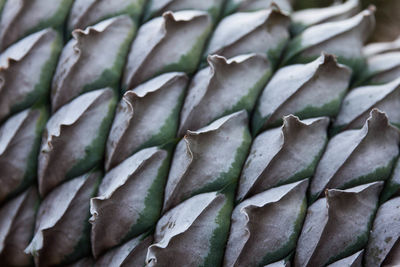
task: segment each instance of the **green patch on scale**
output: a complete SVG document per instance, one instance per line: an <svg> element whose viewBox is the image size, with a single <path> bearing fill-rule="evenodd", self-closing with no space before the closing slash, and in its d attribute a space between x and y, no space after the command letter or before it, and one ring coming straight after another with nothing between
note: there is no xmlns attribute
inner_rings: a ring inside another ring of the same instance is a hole
<svg viewBox="0 0 400 267"><path fill-rule="evenodd" d="M399 191L400 193L400 184L392 181L393 180L390 180L386 182L385 186L381 195L380 202L381 203L383 203L390 199L393 195L396 195Z"/></svg>
<svg viewBox="0 0 400 267"><path fill-rule="evenodd" d="M235 4L233 0L228 0L225 5L225 6L223 14L224 17L229 15L237 11L239 7L239 4Z"/></svg>
<svg viewBox="0 0 400 267"><path fill-rule="evenodd" d="M292 23L290 27L290 32L293 37L298 35L302 33L308 26L302 23Z"/></svg>
<svg viewBox="0 0 400 267"><path fill-rule="evenodd" d="M333 117L335 117L338 113L339 112L342 100L346 92L346 90L342 92L341 91L339 98L334 99L330 102L326 103L319 107L311 106L313 105L308 105L307 107L300 111L295 113L294 115L299 117L301 119L305 119L324 116Z"/></svg>
<svg viewBox="0 0 400 267"><path fill-rule="evenodd" d="M391 124L397 128L399 128L400 130L400 123L390 121L390 125Z"/></svg>
<svg viewBox="0 0 400 267"><path fill-rule="evenodd" d="M381 193L380 198L380 204L384 203L394 195L396 195L399 191L400 193L400 183L397 182L393 180L394 170L395 169L397 164L393 164L392 170L391 171L391 175L386 182L384 187ZM399 158L397 156L396 162Z"/></svg>
<svg viewBox="0 0 400 267"><path fill-rule="evenodd" d="M139 21L142 11L144 4L144 0L137 0L136 3L132 3L128 5L122 10L112 13L107 14L101 17L90 25L94 25L104 20L116 17L122 15L128 15L133 21L136 26L139 22ZM72 36L71 32L75 29L69 28L67 33L68 37L68 39Z"/></svg>
<svg viewBox="0 0 400 267"><path fill-rule="evenodd" d="M330 138L346 129L346 125L339 125L337 126L332 126L328 129L328 133Z"/></svg>
<svg viewBox="0 0 400 267"><path fill-rule="evenodd" d="M84 221L84 227L80 238L74 247L73 252L70 254L65 256L62 261L62 264L70 264L86 256L90 255L91 251L90 235L91 227L90 222L89 224L89 219L91 215L89 211L88 212L86 218ZM97 179L96 183L94 185L92 192L91 197L95 197L97 193L99 186L101 182L101 174ZM96 171L96 169L92 169L87 175L90 175L91 172Z"/></svg>
<svg viewBox="0 0 400 267"><path fill-rule="evenodd" d="M110 127L114 117L116 104L117 100L115 95L110 101L108 108L108 112L102 121L100 126L98 130L98 135L94 138L92 142L89 146L85 147L85 156L81 159L76 161L77 163L66 173L66 178L69 179L79 176L91 169L101 162L103 158L103 154Z"/></svg>
<svg viewBox="0 0 400 267"><path fill-rule="evenodd" d="M134 27L129 33L127 37L123 42L119 48L117 55L113 64L111 68L106 69L100 74L98 79L90 83L85 85L82 89L81 94L90 91L107 87L110 87L116 90L119 88L119 84L125 62L126 57L132 40L134 36L136 31L136 27Z"/></svg>
<svg viewBox="0 0 400 267"><path fill-rule="evenodd" d="M157 175L152 184L148 190L146 196L144 200L144 209L140 212L139 217L134 225L132 225L129 231L122 240L122 243L127 241L134 237L139 235L147 231L155 225L159 219L163 203L163 199L164 189L169 169L169 164L171 155L169 152L168 155L164 160L158 170Z"/></svg>
<svg viewBox="0 0 400 267"><path fill-rule="evenodd" d="M146 2L145 0L137 0L133 3L132 3L125 8L126 9L118 13L120 14L114 14L109 17L114 17L118 15L127 14L130 16L135 23L139 23L139 21L144 10L144 9Z"/></svg>
<svg viewBox="0 0 400 267"><path fill-rule="evenodd" d="M294 113L295 116L299 117L301 120L323 116L334 117L338 114L341 106L342 100L347 90L341 92L338 98L335 99L318 107L313 106L309 105L302 110ZM252 122L253 134L257 133L261 129L275 127L282 125L283 119L279 119L271 123L268 123L267 127L263 125L268 121L270 117L273 113L270 114L264 117L262 117L260 113L257 109L255 113L254 113Z"/></svg>
<svg viewBox="0 0 400 267"><path fill-rule="evenodd" d="M252 133L253 137L257 135L258 133L266 128L265 123L269 118L270 116L263 117L260 112L258 108L258 106L253 113L251 124ZM259 107L259 104L258 105Z"/></svg>
<svg viewBox="0 0 400 267"><path fill-rule="evenodd" d="M175 137L178 127L179 120L179 116L181 108L185 94L185 92L181 92L183 93L177 98L177 103L161 127L158 133L152 136L139 147L136 151L140 150L144 148L154 146L158 146L169 142L175 139Z"/></svg>
<svg viewBox="0 0 400 267"><path fill-rule="evenodd" d="M27 31L25 35L26 36L32 33L37 32L43 29L50 27L60 32L60 34L63 32L64 24L71 7L72 6L73 0L62 0L62 1L59 5L59 7L51 17L43 20Z"/></svg>
<svg viewBox="0 0 400 267"><path fill-rule="evenodd" d="M337 188L336 189L344 190L350 188L357 186L374 182L379 181L385 181L389 176L391 172L394 162L397 158L398 157L394 157L386 166L376 168L374 171L368 174L351 180L344 184L344 185ZM309 202L310 206L315 200L317 200L323 191L322 191L309 195Z"/></svg>
<svg viewBox="0 0 400 267"><path fill-rule="evenodd" d="M7 0L0 0L0 18L1 20L2 12L3 8L6 1Z"/></svg>
<svg viewBox="0 0 400 267"><path fill-rule="evenodd" d="M228 171L220 174L214 181L207 184L201 188L193 191L190 196L193 196L202 193L216 191L223 189L226 186L232 183L236 183L238 179L244 163L248 153L249 148L251 144L251 135L248 129L246 128L243 133L243 140L241 144L236 151L233 163L231 165Z"/></svg>
<svg viewBox="0 0 400 267"><path fill-rule="evenodd" d="M230 220L233 207L234 190L228 190L225 194L225 203L218 213L215 222L218 226L214 230L211 237L210 241L209 252L200 267L209 267L220 266L222 263L226 244L228 237L230 226Z"/></svg>
<svg viewBox="0 0 400 267"><path fill-rule="evenodd" d="M366 246L368 241L370 229L371 229L372 223L375 216L375 212L373 212L369 219L367 226L365 230L362 234L357 237L356 241L345 248L339 254L328 259L326 263L326 265L330 264L337 261L350 256L362 249ZM376 205L375 210L376 212L377 207Z"/></svg>
<svg viewBox="0 0 400 267"><path fill-rule="evenodd" d="M354 87L359 85L363 83L366 79L365 75L367 75L367 63L365 58L347 58L340 56L337 59L338 62L345 65L350 67L352 70L352 75L350 83L351 87Z"/></svg>
<svg viewBox="0 0 400 267"><path fill-rule="evenodd" d="M284 51L289 40L289 38L285 38L280 41L279 41L277 46L274 48L268 50L266 54L267 54L267 57L271 64L272 69L277 70L281 59L281 58L283 51Z"/></svg>
<svg viewBox="0 0 400 267"><path fill-rule="evenodd" d="M289 178L279 182L276 185L276 187L279 186L296 182L302 180L306 178L312 177L312 175L313 175L317 165L325 149L325 146L317 153L317 154L309 165L305 168L299 171ZM325 144L328 142L326 140Z"/></svg>
<svg viewBox="0 0 400 267"><path fill-rule="evenodd" d="M302 41L302 36L300 35L291 40L288 44L285 51L286 52L281 63L280 67L282 67L286 65L290 65L298 63L296 59L295 60L295 56L302 52L302 50L305 48L301 45Z"/></svg>
<svg viewBox="0 0 400 267"><path fill-rule="evenodd" d="M281 245L276 251L272 252L266 254L258 265L261 267L268 264L281 260L286 257L295 249L298 238L302 228L307 209L307 200L305 197L301 203L299 212L293 226L292 232L289 237L289 241Z"/></svg>
<svg viewBox="0 0 400 267"><path fill-rule="evenodd" d="M15 113L25 109L31 106L35 103L42 99L47 99L49 95L50 88L53 75L57 65L59 56L61 52L63 45L61 37L58 33L56 37L51 46L51 52L49 57L45 63L44 63L40 72L39 82L34 86L33 90L26 95L21 101L15 105L11 107L11 113Z"/></svg>
<svg viewBox="0 0 400 267"><path fill-rule="evenodd" d="M20 184L10 194L8 198L12 197L18 194L23 191L27 188L33 183L37 173L38 157L39 152L41 143L42 133L46 125L46 123L49 117L49 113L45 105L40 107L35 107L32 109L37 109L40 114L38 119L36 123L35 132L35 138L27 159L25 171L24 176Z"/></svg>
<svg viewBox="0 0 400 267"><path fill-rule="evenodd" d="M353 179L349 181L339 188L340 189L345 189L353 187L360 185L374 182L379 181L384 181L390 176L392 169L394 163L397 158L397 156L390 160L386 166L379 167L377 168L372 172L366 175L361 176L357 178Z"/></svg>
<svg viewBox="0 0 400 267"><path fill-rule="evenodd" d="M297 36L290 42L286 51L287 52L281 65L281 67L286 65L299 64L306 64L311 62L317 59L321 55L309 56L306 57L301 55L302 52L308 48L301 46L301 36ZM346 65L352 69L352 75L350 83L350 88L358 85L365 80L365 76L367 71L367 63L365 58L360 57L349 58L341 56L337 56L337 62Z"/></svg>
<svg viewBox="0 0 400 267"><path fill-rule="evenodd" d="M222 115L217 117L222 117L244 109L250 114L254 107L258 97L260 94L265 85L271 76L272 71L269 68L268 70L261 78L261 79L256 82L253 87L247 90L247 95L243 96L237 103L233 105L233 107L228 110L225 111Z"/></svg>
<svg viewBox="0 0 400 267"><path fill-rule="evenodd" d="M208 10L207 8L207 11L210 15L212 18L214 24L217 23L221 13L221 6L216 5L212 7L211 6Z"/></svg>
<svg viewBox="0 0 400 267"><path fill-rule="evenodd" d="M165 66L152 77L154 77L164 73L171 72L184 72L188 74L194 73L197 69L205 44L212 29L210 25L196 40L196 41L192 48L185 54L183 54L177 62Z"/></svg>

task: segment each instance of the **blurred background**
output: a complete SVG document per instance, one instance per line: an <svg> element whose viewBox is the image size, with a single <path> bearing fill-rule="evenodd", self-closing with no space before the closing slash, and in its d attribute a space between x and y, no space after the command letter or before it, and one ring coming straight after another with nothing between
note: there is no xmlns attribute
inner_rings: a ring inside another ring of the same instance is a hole
<svg viewBox="0 0 400 267"><path fill-rule="evenodd" d="M363 7L373 4L377 7L376 17L377 23L374 33L369 41L371 42L384 41L392 41L397 38L400 34L400 25L399 21L400 17L400 0L362 0ZM337 0L306 0L308 1L301 0L297 0L295 5L295 9L302 9L316 7L324 7L336 3L341 3L345 1Z"/></svg>

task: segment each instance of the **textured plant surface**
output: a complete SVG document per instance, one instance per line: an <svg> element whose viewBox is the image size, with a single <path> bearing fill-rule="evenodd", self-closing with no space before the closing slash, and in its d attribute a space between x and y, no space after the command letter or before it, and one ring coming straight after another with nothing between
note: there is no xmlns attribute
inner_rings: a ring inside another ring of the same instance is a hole
<svg viewBox="0 0 400 267"><path fill-rule="evenodd" d="M0 0L0 266L105 266L172 266L240 267L255 266L278 267L379 267L400 266L400 6L397 0L119 0Z"/></svg>

